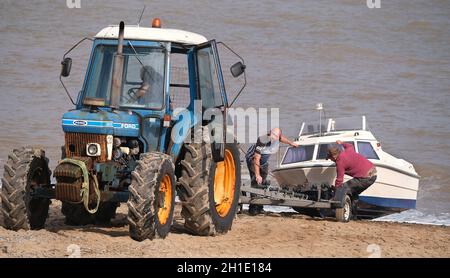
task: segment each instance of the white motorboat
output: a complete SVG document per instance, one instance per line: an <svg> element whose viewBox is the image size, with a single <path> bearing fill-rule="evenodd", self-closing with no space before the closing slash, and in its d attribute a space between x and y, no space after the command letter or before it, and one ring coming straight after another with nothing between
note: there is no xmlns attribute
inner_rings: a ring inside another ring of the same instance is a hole
<svg viewBox="0 0 450 278"><path fill-rule="evenodd" d="M358 211L383 212L400 211L415 208L419 183L419 177L412 164L402 159L397 158L383 151L381 144L367 128L366 116L353 118L328 119L325 124L312 125L302 124L297 142L301 146L296 148L288 147L273 173L279 185L283 188L288 188L305 193L312 198L327 198L330 194L317 193L329 189L335 183L336 171L334 162L326 159L328 144L333 143L339 140L353 144L356 151L370 160L377 168L377 178L376 182L360 194L358 205ZM344 182L352 178L346 175L344 178Z"/></svg>

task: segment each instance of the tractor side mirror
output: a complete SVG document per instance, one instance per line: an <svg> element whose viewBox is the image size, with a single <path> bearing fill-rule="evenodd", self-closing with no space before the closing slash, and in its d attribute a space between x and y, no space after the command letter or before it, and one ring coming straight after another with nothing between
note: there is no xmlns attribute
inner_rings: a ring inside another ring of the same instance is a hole
<svg viewBox="0 0 450 278"><path fill-rule="evenodd" d="M233 77L236 78L238 77L245 72L246 66L242 62L238 62L236 63L230 67L230 70Z"/></svg>
<svg viewBox="0 0 450 278"><path fill-rule="evenodd" d="M72 62L72 59L68 57L67 58L63 58L65 59L61 62L62 67L61 72L61 76L66 77L68 77L70 74Z"/></svg>

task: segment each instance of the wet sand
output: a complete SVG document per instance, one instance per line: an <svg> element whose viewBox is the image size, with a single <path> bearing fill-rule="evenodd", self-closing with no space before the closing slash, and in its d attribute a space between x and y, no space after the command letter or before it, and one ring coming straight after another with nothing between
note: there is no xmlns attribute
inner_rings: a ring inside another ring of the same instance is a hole
<svg viewBox="0 0 450 278"><path fill-rule="evenodd" d="M348 223L339 223L330 218L326 220L309 217L294 213L273 213L252 217L245 213L237 215L231 231L226 234L213 237L201 237L191 235L184 230L182 220L177 211L172 231L166 239L147 240L143 242L133 241L128 235L128 226L126 220L126 205L119 208L117 217L112 221L112 225L103 227L95 226L74 227L65 225L63 216L60 212L60 203L54 201L51 207L50 217L47 221L46 229L37 231L23 231L15 232L0 228L0 257L67 257L71 256L92 257L179 257L183 258L200 257L360 257L450 257L450 227L363 221L355 221Z"/></svg>

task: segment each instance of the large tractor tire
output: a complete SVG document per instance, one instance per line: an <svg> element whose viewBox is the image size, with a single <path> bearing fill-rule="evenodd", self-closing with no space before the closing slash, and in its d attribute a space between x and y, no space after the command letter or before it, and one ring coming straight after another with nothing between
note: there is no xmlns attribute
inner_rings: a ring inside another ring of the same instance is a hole
<svg viewBox="0 0 450 278"><path fill-rule="evenodd" d="M92 224L106 224L110 223L111 219L115 218L116 212L117 207L119 206L119 202L101 202L98 209L96 213L91 214L87 211L82 203L78 204L75 204L67 202L62 202L62 207L61 212L65 215L66 219L66 224L76 226Z"/></svg>
<svg viewBox="0 0 450 278"><path fill-rule="evenodd" d="M175 190L175 168L170 156L157 152L152 153L146 153L141 155L136 167L132 174L132 182L129 188L130 193L130 197L127 203L128 207L128 213L129 231L131 238L140 241L147 239L152 239L156 237L165 238L168 234L172 225L176 191Z"/></svg>
<svg viewBox="0 0 450 278"><path fill-rule="evenodd" d="M16 231L22 229L26 230L43 228L48 215L50 200L45 198L33 198L32 195L35 189L41 187L50 187L50 182L51 172L48 166L49 160L45 156L45 151L39 148L28 147L24 148L16 149L9 155L7 162L4 167L4 175L2 179L2 189L0 193L2 204L1 208L4 220L4 227Z"/></svg>
<svg viewBox="0 0 450 278"><path fill-rule="evenodd" d="M230 230L238 207L241 181L241 172L239 151L236 143L225 144L224 161L216 163L212 160L211 145L208 139L203 136L204 139L202 143L195 143L185 144L185 154L184 158L181 162L181 176L179 180L180 190L180 198L182 201L182 209L181 213L185 220L185 228L194 234L203 236L214 235L217 233L225 233Z"/></svg>

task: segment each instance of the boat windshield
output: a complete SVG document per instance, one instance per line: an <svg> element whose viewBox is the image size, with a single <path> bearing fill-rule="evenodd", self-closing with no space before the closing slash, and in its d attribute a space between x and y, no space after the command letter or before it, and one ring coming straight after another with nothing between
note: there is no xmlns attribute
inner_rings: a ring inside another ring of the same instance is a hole
<svg viewBox="0 0 450 278"><path fill-rule="evenodd" d="M317 119L317 121L303 122L299 135L299 136L303 135L318 134L318 136L331 133L340 131L357 130L369 130L367 125L365 116L358 116L355 117L330 118L319 122Z"/></svg>
<svg viewBox="0 0 450 278"><path fill-rule="evenodd" d="M149 47L135 47L136 53L128 46L123 48L124 58L124 63L123 84L120 99L120 106L150 109L162 109L164 98L164 85L165 53L163 48ZM105 99L105 105L110 105L110 101L113 65L114 63L114 56L117 50L117 46L111 45L98 45L95 50L87 84L85 98Z"/></svg>
<svg viewBox="0 0 450 278"><path fill-rule="evenodd" d="M365 116L359 116L354 117L346 117L331 119L329 119L328 124L328 132L338 131L357 130L368 130L366 123L366 119Z"/></svg>

